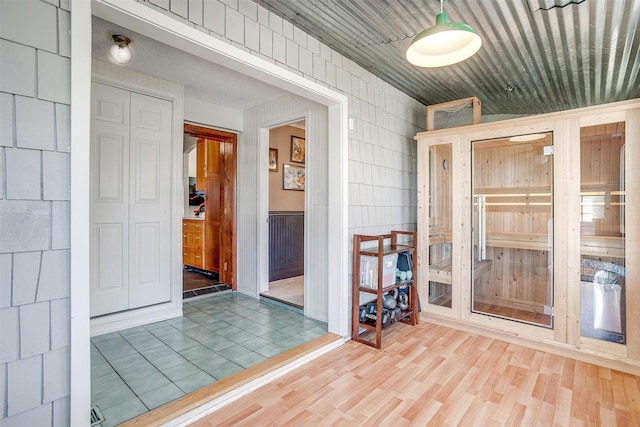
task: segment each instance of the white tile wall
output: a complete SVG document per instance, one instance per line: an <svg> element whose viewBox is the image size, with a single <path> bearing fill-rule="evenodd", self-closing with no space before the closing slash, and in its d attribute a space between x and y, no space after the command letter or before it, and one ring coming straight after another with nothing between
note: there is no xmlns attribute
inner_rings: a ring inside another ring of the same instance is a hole
<svg viewBox="0 0 640 427"><path fill-rule="evenodd" d="M232 8L236 10L238 9L238 0L221 0L222 2L223 3Z"/></svg>
<svg viewBox="0 0 640 427"><path fill-rule="evenodd" d="M13 95L6 93L0 93L0 146L8 146L10 147L14 145L14 116ZM2 72L2 65L0 65L0 75L4 75Z"/></svg>
<svg viewBox="0 0 640 427"><path fill-rule="evenodd" d="M269 25L272 30L277 33L281 35L283 34L283 22L282 18L271 12L267 12L269 13Z"/></svg>
<svg viewBox="0 0 640 427"><path fill-rule="evenodd" d="M47 353L43 355L43 402L50 402L69 396L70 361L69 348L65 347Z"/></svg>
<svg viewBox="0 0 640 427"><path fill-rule="evenodd" d="M258 21L261 25L269 27L269 11L266 9L262 7L258 7L257 9Z"/></svg>
<svg viewBox="0 0 640 427"><path fill-rule="evenodd" d="M170 5L170 11L184 18L188 18L188 1L186 0L171 0Z"/></svg>
<svg viewBox="0 0 640 427"><path fill-rule="evenodd" d="M273 32L267 26L261 25L260 28L260 35L259 33L260 41L260 53L268 57L273 57Z"/></svg>
<svg viewBox="0 0 640 427"><path fill-rule="evenodd" d="M200 26L204 25L203 24L203 0L189 0L188 7L188 20Z"/></svg>
<svg viewBox="0 0 640 427"><path fill-rule="evenodd" d="M70 127L70 108L68 105L60 104L55 104L55 118L56 140L56 147L59 152L70 152L71 148Z"/></svg>
<svg viewBox="0 0 640 427"><path fill-rule="evenodd" d="M70 203L66 201L58 201L52 203L52 208L51 215L52 225L51 248L54 249L66 249L70 248Z"/></svg>
<svg viewBox="0 0 640 427"><path fill-rule="evenodd" d="M165 10L167 10L169 9L170 1L171 0L150 0L151 3Z"/></svg>
<svg viewBox="0 0 640 427"><path fill-rule="evenodd" d="M0 308L5 308L11 306L12 293L12 254L0 254Z"/></svg>
<svg viewBox="0 0 640 427"><path fill-rule="evenodd" d="M0 4L0 38L11 40L19 40L21 44L26 45L51 52L57 52L58 43L57 22L57 9L52 5L36 1L2 1Z"/></svg>
<svg viewBox="0 0 640 427"><path fill-rule="evenodd" d="M250 0L239 0L237 6L238 11L243 15L249 19L257 22L258 17L257 13L258 6L254 1Z"/></svg>
<svg viewBox="0 0 640 427"><path fill-rule="evenodd" d="M51 349L56 350L64 347L68 347L70 343L69 323L70 319L70 302L69 298L64 298L62 299L52 300L50 305L51 325Z"/></svg>
<svg viewBox="0 0 640 427"><path fill-rule="evenodd" d="M20 357L23 359L42 354L48 351L50 342L50 323L49 302L42 302L40 303L23 305L19 307L20 327Z"/></svg>
<svg viewBox="0 0 640 427"><path fill-rule="evenodd" d="M46 150L53 150L55 146L55 134L54 103L21 96L15 96L16 122L16 139L18 147L39 149Z"/></svg>
<svg viewBox="0 0 640 427"><path fill-rule="evenodd" d="M0 253L31 251L43 250L50 247L51 222L50 213L50 203L38 201L8 201L0 200Z"/></svg>
<svg viewBox="0 0 640 427"><path fill-rule="evenodd" d="M245 41L245 46L254 51L260 51L260 28L259 24L255 21L249 18L244 18L244 25L245 33L244 37Z"/></svg>
<svg viewBox="0 0 640 427"><path fill-rule="evenodd" d="M68 0L24 1L0 1L0 124L0 325L0 423L1 427L26 426L51 426L53 419L58 426L69 426L69 345L69 245L70 103L70 5ZM43 390L46 394L47 403L43 403ZM42 200L43 195L56 202Z"/></svg>
<svg viewBox="0 0 640 427"><path fill-rule="evenodd" d="M26 304L33 304L36 300L36 293L38 282L38 278L40 270L41 252L24 252L13 254L13 289L12 304L14 307Z"/></svg>
<svg viewBox="0 0 640 427"><path fill-rule="evenodd" d="M69 171L70 133L69 96L70 17L68 0L43 1L0 1L0 145L0 165L0 224L0 314L3 320L0 374L0 390L8 392L0 401L9 403L7 408L0 407L0 424L4 427L28 425L68 425L68 381L69 311ZM314 38L249 0L151 0L140 4L161 9L181 22L198 26L237 46L344 93L349 99L349 116L353 118L355 129L349 131L349 164L358 170L349 170L350 232L385 232L392 228L415 228L415 143L410 138L424 127L424 107ZM35 303L30 302L33 291L32 276L23 273L22 260L41 252L42 263ZM35 321L51 326L32 331ZM14 276L13 289L5 284L12 271ZM10 307L12 294L21 307ZM25 359L19 360L18 345L22 347ZM25 394L25 389L38 391L35 396ZM17 335L21 328L25 337Z"/></svg>
<svg viewBox="0 0 640 427"><path fill-rule="evenodd" d="M286 63L286 39L280 34L274 31L272 35L273 36L272 40L273 44L273 58L277 61L281 63Z"/></svg>
<svg viewBox="0 0 640 427"><path fill-rule="evenodd" d="M204 26L205 27L218 34L224 34L225 30L225 14L226 8L224 4L217 2L213 1L205 1L204 4L204 14L203 18Z"/></svg>
<svg viewBox="0 0 640 427"><path fill-rule="evenodd" d="M4 154L5 150L4 148L0 146L0 199L4 199L5 197L5 192L4 188L5 188L4 182L5 170L5 164L4 160L5 156Z"/></svg>
<svg viewBox="0 0 640 427"><path fill-rule="evenodd" d="M53 416L52 427L67 427L69 422L70 417L69 410L69 397L64 397L66 398L59 399L53 402Z"/></svg>
<svg viewBox="0 0 640 427"><path fill-rule="evenodd" d="M0 334L0 363L7 363L17 360L19 356L19 309L16 307L0 308L0 323L2 326L2 334Z"/></svg>
<svg viewBox="0 0 640 427"><path fill-rule="evenodd" d="M6 364L0 363L0 385L3 385L0 388L0 416L4 416L6 409L6 389L4 386L6 383Z"/></svg>
<svg viewBox="0 0 640 427"><path fill-rule="evenodd" d="M9 418L2 420L2 427L21 427L30 426L47 427L51 426L51 405L43 405L38 407L21 413Z"/></svg>
<svg viewBox="0 0 640 427"><path fill-rule="evenodd" d="M42 260L40 276L38 286L37 301L45 301L69 297L69 250L57 250L53 251L44 251L42 255Z"/></svg>
<svg viewBox="0 0 640 427"><path fill-rule="evenodd" d="M286 39L286 65L295 69L299 68L298 67L298 47L291 39Z"/></svg>
<svg viewBox="0 0 640 427"><path fill-rule="evenodd" d="M33 96L35 93L35 76L36 50L32 48L8 41L0 39L0 57L3 59L0 62L0 74L2 77L0 80L0 91L28 96ZM0 6L10 3L18 3L16 2L0 2Z"/></svg>
<svg viewBox="0 0 640 427"><path fill-rule="evenodd" d="M37 73L38 77L38 98L42 100L46 100L68 104L70 103L70 59L43 51L38 51L37 64L38 62L38 69Z"/></svg>
<svg viewBox="0 0 640 427"><path fill-rule="evenodd" d="M300 47L298 51L299 57L299 69L305 74L309 76L313 76L313 54L310 50Z"/></svg>
<svg viewBox="0 0 640 427"><path fill-rule="evenodd" d="M43 200L70 200L70 154L44 151L42 157L43 183Z"/></svg>
<svg viewBox="0 0 640 427"><path fill-rule="evenodd" d="M283 20L282 23L282 35L286 38L293 41L293 28L294 28L292 24L288 22Z"/></svg>
<svg viewBox="0 0 640 427"><path fill-rule="evenodd" d="M71 54L71 31L70 26L71 14L66 10L58 9L58 13L59 39L59 54L65 57L70 58Z"/></svg>
<svg viewBox="0 0 640 427"><path fill-rule="evenodd" d="M226 37L233 41L242 45L244 44L244 16L237 11L230 8L226 8L226 18L225 22L226 28Z"/></svg>
<svg viewBox="0 0 640 427"><path fill-rule="evenodd" d="M35 200L41 199L41 152L37 150L31 150L12 148L5 149L6 165L6 199Z"/></svg>
<svg viewBox="0 0 640 427"><path fill-rule="evenodd" d="M42 355L32 357L15 361L7 364L7 384L8 388L7 399L7 409L8 417L26 410L38 407L42 402ZM32 422L23 425L39 425ZM49 409L49 418L50 416L50 406Z"/></svg>

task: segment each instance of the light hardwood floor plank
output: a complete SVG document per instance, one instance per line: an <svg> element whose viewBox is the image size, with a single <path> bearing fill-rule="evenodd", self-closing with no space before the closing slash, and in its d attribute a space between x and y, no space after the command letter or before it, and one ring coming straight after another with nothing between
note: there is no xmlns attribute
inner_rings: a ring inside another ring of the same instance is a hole
<svg viewBox="0 0 640 427"><path fill-rule="evenodd" d="M379 350L353 342L349 342L193 424L197 427L207 427L223 425L246 426L260 425L367 426L377 425L414 426L640 426L640 377L542 351L422 321L418 326L398 325L386 333L383 349Z"/></svg>

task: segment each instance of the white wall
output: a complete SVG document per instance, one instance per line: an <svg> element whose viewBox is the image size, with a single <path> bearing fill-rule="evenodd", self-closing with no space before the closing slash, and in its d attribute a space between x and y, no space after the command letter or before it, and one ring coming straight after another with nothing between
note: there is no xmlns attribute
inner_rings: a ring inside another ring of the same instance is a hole
<svg viewBox="0 0 640 427"><path fill-rule="evenodd" d="M246 128L238 143L238 260L238 291L256 296L263 290L268 282L268 228L266 224L269 208L268 191L257 191L262 188L268 188L269 176L267 159L268 145L268 128L278 124L277 120L289 121L304 118L307 125L306 141L307 145L305 171L306 176L305 201L305 314L320 320L328 321L328 289L329 283L328 258L328 207L327 198L329 169L327 165L328 152L327 107L297 96L289 96L246 111L244 120Z"/></svg>
<svg viewBox="0 0 640 427"><path fill-rule="evenodd" d="M70 366L70 288L69 284L70 214L70 14L67 1L58 7L51 3L36 1L0 1L0 140L0 423L3 427L16 426L64 426L69 424Z"/></svg>
<svg viewBox="0 0 640 427"><path fill-rule="evenodd" d="M241 131L243 127L243 111L225 107L187 96L185 96L184 107L184 115L185 121L193 123L199 124L218 129L236 131Z"/></svg>
<svg viewBox="0 0 640 427"><path fill-rule="evenodd" d="M70 0L38 0L4 1L0 3L0 228L0 321L2 325L0 361L0 421L3 427L32 425L43 426L70 424L69 405L69 279L70 97ZM349 98L349 114L355 124L349 135L349 229L351 233L381 233L394 228L416 229L416 175L414 134L424 128L424 106L400 92L369 72L250 0L152 0L141 4L159 10L180 22L227 41L232 45L344 94ZM190 120L215 124L210 118L196 115L194 104L184 106ZM239 242L256 229L247 222L239 222ZM228 120L221 127L241 130L246 125ZM257 185L256 176L239 179L239 184ZM257 158L249 156L242 159L256 168ZM320 203L325 200L320 186L316 195ZM327 263L317 259L318 270Z"/></svg>

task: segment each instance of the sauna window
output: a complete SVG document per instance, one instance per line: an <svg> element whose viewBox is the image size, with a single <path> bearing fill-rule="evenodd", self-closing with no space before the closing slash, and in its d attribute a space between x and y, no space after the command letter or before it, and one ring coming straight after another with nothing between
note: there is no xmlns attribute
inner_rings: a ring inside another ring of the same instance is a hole
<svg viewBox="0 0 640 427"><path fill-rule="evenodd" d="M452 144L443 144L429 147L430 174L429 179L429 292L428 300L429 304L451 308L452 292L452 232L451 228L452 220L452 201L453 177Z"/></svg>
<svg viewBox="0 0 640 427"><path fill-rule="evenodd" d="M625 203L624 199L625 183L625 127L623 122L590 126L581 128L580 159L581 188L580 203L581 221L580 225L581 235L580 266L581 270L580 287L580 334L584 337L624 344L626 340L625 259Z"/></svg>
<svg viewBox="0 0 640 427"><path fill-rule="evenodd" d="M471 268L472 286L471 310L475 313L551 328L553 323L553 138L552 132L472 142L472 234L473 244Z"/></svg>

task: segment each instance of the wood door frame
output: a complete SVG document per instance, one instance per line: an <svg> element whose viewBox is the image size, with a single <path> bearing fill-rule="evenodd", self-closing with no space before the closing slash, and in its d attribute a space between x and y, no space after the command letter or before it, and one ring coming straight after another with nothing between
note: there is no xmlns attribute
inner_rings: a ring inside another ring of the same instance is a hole
<svg viewBox="0 0 640 427"><path fill-rule="evenodd" d="M221 228L221 235L229 237L230 245L220 245L220 256L219 277L220 281L230 286L232 290L236 290L237 284L237 271L236 208L237 202L236 198L237 168L237 134L230 132L184 122L184 134L198 138L206 138L232 144L232 159L229 170L225 167L224 189L228 196L232 201L230 209L226 209L224 215L225 219L222 223ZM225 271L224 267L224 262L228 262L228 267Z"/></svg>

